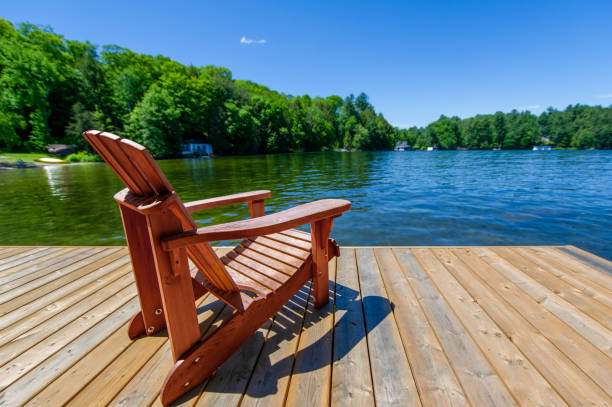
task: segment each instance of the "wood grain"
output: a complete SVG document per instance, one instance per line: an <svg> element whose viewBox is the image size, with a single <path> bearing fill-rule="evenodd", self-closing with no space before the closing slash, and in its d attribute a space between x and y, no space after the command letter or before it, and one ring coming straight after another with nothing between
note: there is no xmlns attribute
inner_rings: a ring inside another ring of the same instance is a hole
<svg viewBox="0 0 612 407"><path fill-rule="evenodd" d="M374 397L367 343L365 323L358 277L355 249L343 249L342 256L338 258L337 263L335 292L334 335L333 358L331 392L331 405L339 407L368 406L374 406Z"/></svg>
<svg viewBox="0 0 612 407"><path fill-rule="evenodd" d="M394 306L393 312L402 340L406 354L411 364L423 406L465 406L469 405L462 388L435 333L421 307L418 300L411 287L406 275L391 249L375 249L375 253L389 298ZM406 267L414 267L414 263L409 263Z"/></svg>
<svg viewBox="0 0 612 407"><path fill-rule="evenodd" d="M409 362L405 353L399 332L393 316L391 305L387 299L387 294L384 288L373 249L357 249L356 253L358 272L364 312L371 370L376 406L398 405L407 406L420 406L421 404Z"/></svg>
<svg viewBox="0 0 612 407"><path fill-rule="evenodd" d="M439 273L444 272L443 268L429 249L399 249L394 251L421 303L430 323L435 330L449 360L462 386L466 396L473 406L516 406L516 402L502 381L444 298L437 287Z"/></svg>
<svg viewBox="0 0 612 407"><path fill-rule="evenodd" d="M495 400L494 405L611 405L607 389L612 349L612 333L601 321L612 297L599 263L588 263L574 253L590 256L574 249L534 247L506 248L342 248L342 256L335 261L336 281L329 289L331 311L322 315L312 307L309 283L301 289L208 379L175 402L173 406L219 405L278 406L297 404L352 406L386 404L393 398L385 394L383 377L405 380L409 375L383 373L397 369L401 354L407 364L417 402L423 405L487 405L486 393ZM0 319L0 382L9 376L11 383L0 391L0 405L99 405L162 406L158 390L173 362L166 332L133 341L126 337L127 322L138 307L126 248L118 248L111 256L83 257L81 267L89 271L79 277L51 280L0 305L13 304ZM296 267L267 256L278 251L260 243L258 249L239 247L238 263L279 283L296 273ZM36 273L43 262L53 269L73 248L31 252L37 247L0 247L0 259L10 264L12 255L30 258L0 272L0 278L27 270ZM233 312L209 294L199 301L199 334L208 322L212 334ZM306 251L311 235L300 231L285 231L266 239ZM158 337L159 347L148 348L147 341ZM477 368L480 359L489 364L489 372ZM6 279L13 282L28 273Z"/></svg>

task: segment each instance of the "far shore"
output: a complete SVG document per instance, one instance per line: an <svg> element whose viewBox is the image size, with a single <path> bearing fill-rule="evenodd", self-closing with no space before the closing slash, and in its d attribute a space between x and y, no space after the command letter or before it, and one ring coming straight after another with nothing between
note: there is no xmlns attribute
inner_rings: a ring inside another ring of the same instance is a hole
<svg viewBox="0 0 612 407"><path fill-rule="evenodd" d="M35 168L50 166L98 163L102 161L90 161L72 162L56 164L36 162L35 160L39 158L61 158L61 157L45 153L0 153L0 170ZM553 147L552 151L599 151L594 149L588 149L582 150L574 148L565 148ZM446 150L428 151L431 153L446 151L493 151L488 149L455 149L453 150ZM417 152L429 152L423 149L412 149L404 151L395 151L396 153ZM335 149L330 152L359 152L360 150ZM187 158L194 158L192 157L167 157L158 159L163 160L169 160ZM528 149L518 150L509 150L496 150L499 151L533 151ZM302 152L290 152L288 153L276 153L279 154L293 154ZM376 151L395 152L392 150L371 150ZM216 157L230 157L231 155L226 156L213 156ZM256 155L268 155L266 154L253 154Z"/></svg>

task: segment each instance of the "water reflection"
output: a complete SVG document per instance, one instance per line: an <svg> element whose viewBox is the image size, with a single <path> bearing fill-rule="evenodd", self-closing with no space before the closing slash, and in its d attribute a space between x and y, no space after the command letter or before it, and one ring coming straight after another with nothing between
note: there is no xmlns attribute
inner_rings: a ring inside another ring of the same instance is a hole
<svg viewBox="0 0 612 407"><path fill-rule="evenodd" d="M315 199L337 197L351 200L354 208L335 222L334 235L342 245L484 245L507 244L573 244L612 259L612 151L565 151L541 153L500 151L496 152L316 153L160 161L160 165L183 200L187 201L255 189L270 189L273 197L265 203L269 213ZM87 164L0 172L0 244L55 244L100 245L124 244L122 227L113 194L123 187L120 181L104 164ZM232 221L249 217L246 204L194 213L197 224L204 225Z"/></svg>
<svg viewBox="0 0 612 407"><path fill-rule="evenodd" d="M59 166L45 166L43 168L48 182L49 188L51 195L62 198L61 187L62 189L62 177L58 174L63 167Z"/></svg>

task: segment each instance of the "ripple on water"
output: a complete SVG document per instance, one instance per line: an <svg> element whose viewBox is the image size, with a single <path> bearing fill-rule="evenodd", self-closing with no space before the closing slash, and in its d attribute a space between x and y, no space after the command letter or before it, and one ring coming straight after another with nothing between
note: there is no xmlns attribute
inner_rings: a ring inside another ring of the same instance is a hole
<svg viewBox="0 0 612 407"><path fill-rule="evenodd" d="M267 212L273 212L315 199L336 197L352 200L352 209L334 223L334 237L343 245L525 245L572 244L612 259L612 151L562 151L542 152L520 151L440 152L309 153L240 157L223 157L210 160L189 159L160 161L160 165L184 202L255 189L270 189L273 197L266 201ZM123 230L113 194L123 187L114 174L103 164L86 165L6 171L0 173L0 244L65 245L116 244L123 239ZM216 208L195 214L199 226L238 220L249 216L247 205L233 205L227 208Z"/></svg>

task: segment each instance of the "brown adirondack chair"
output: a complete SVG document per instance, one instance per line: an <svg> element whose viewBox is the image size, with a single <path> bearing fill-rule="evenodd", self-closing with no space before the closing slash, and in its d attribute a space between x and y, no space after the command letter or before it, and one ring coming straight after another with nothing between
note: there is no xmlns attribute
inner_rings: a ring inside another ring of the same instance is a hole
<svg viewBox="0 0 612 407"><path fill-rule="evenodd" d="M307 281L312 279L315 307L328 303L328 261L339 254L339 248L329 236L334 218L350 209L350 201L327 199L312 202L270 215L264 215L264 199L270 196L270 191L256 191L197 201L183 204L147 150L139 144L108 133L91 130L82 134L127 187L115 195L122 218L142 310L132 318L128 333L132 339L144 334L151 335L167 327L175 364L168 374L161 390L161 401L165 406L206 379L250 337L266 320L277 312ZM195 301L208 291L234 309L233 316L203 341L200 335ZM248 203L252 219L199 228L190 216L191 212L235 203ZM220 259L210 246L209 241L246 239ZM291 228L309 223L311 227L310 234ZM196 266L191 272L188 259Z"/></svg>

